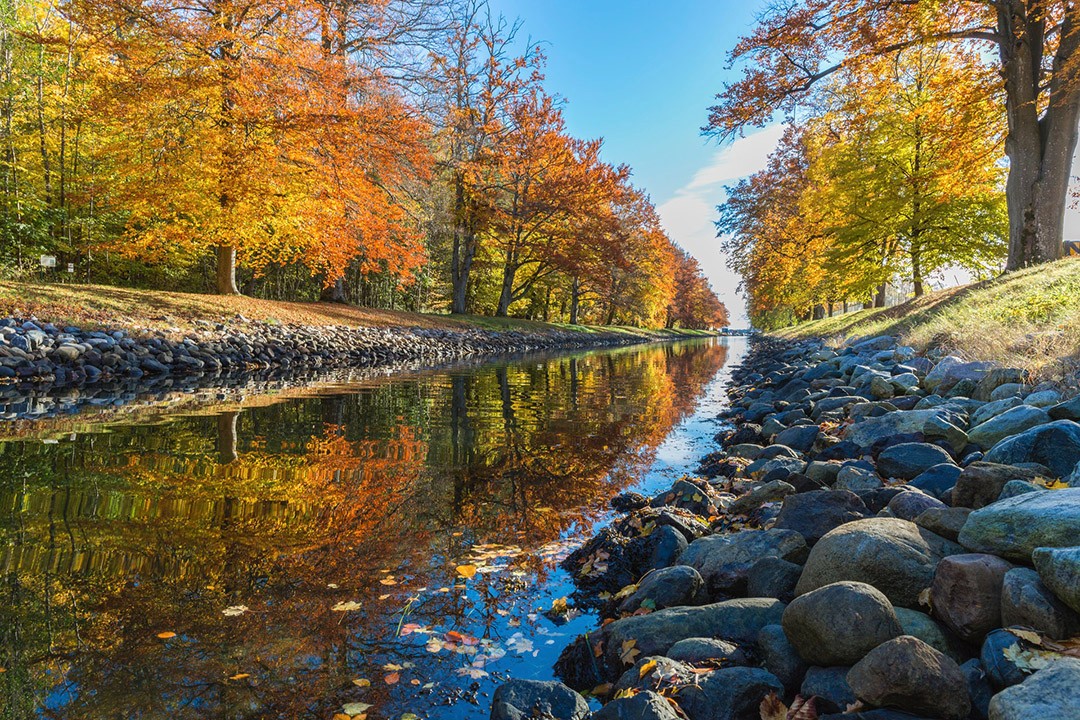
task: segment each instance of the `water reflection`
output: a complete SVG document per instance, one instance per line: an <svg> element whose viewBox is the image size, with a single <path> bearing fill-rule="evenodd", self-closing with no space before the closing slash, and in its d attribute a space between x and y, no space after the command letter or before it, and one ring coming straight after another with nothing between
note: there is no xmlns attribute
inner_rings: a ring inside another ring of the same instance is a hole
<svg viewBox="0 0 1080 720"><path fill-rule="evenodd" d="M0 445L0 609L2 624L0 718L328 718L341 713L371 717L487 717L485 695L504 674L546 676L558 649L591 620L541 613L567 581L554 567L570 539L590 529L606 499L634 481L674 424L688 413L725 360L727 347L715 342L697 342L482 367L279 402L150 425L125 425L52 443L12 441Z"/></svg>

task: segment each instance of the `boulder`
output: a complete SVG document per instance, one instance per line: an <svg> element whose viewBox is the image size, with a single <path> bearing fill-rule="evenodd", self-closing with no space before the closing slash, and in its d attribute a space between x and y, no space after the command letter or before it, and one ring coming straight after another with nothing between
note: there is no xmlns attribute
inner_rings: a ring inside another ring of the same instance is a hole
<svg viewBox="0 0 1080 720"><path fill-rule="evenodd" d="M746 593L747 597L756 597L775 598L788 603L794 596L794 590L802 571L802 566L776 557L766 557L754 564L748 572Z"/></svg>
<svg viewBox="0 0 1080 720"><path fill-rule="evenodd" d="M804 698L817 697L816 709L820 712L841 712L847 707L855 703L857 699L847 680L847 675L851 668L843 666L839 667L809 667L798 693Z"/></svg>
<svg viewBox="0 0 1080 720"><path fill-rule="evenodd" d="M987 720L989 703L994 693L993 689L980 662L977 658L972 658L960 666L965 676L972 705L972 720Z"/></svg>
<svg viewBox="0 0 1080 720"><path fill-rule="evenodd" d="M801 657L809 664L823 666L852 665L878 645L902 634L902 628L890 602L880 591L865 583L844 581L826 585L795 598L783 613L782 626L789 640Z"/></svg>
<svg viewBox="0 0 1080 720"><path fill-rule="evenodd" d="M631 614L643 606L650 610L657 610L676 606L696 604L704 586L704 581L696 569L685 565L679 565L648 572L637 584L637 589L620 603L618 609L620 613Z"/></svg>
<svg viewBox="0 0 1080 720"><path fill-rule="evenodd" d="M667 657L678 662L698 665L709 664L720 666L747 665L748 661L746 654L735 644L725 640L710 638L687 638L676 643L668 650Z"/></svg>
<svg viewBox="0 0 1080 720"><path fill-rule="evenodd" d="M665 568L674 564L688 546L686 536L674 527L669 525L662 525L651 534L652 539L649 558L646 565L651 568Z"/></svg>
<svg viewBox="0 0 1080 720"><path fill-rule="evenodd" d="M961 434L966 443L966 434L956 426L957 416L947 409L927 408L928 409L889 412L878 417L869 418L849 426L842 437L860 447L867 448L882 439L904 434L925 433L928 423L932 421L942 421L955 428L959 434L949 433L958 441ZM945 431L945 427L939 427L939 423L935 422L934 428L941 432Z"/></svg>
<svg viewBox="0 0 1080 720"><path fill-rule="evenodd" d="M878 473L885 477L899 478L905 480L913 479L936 465L952 462L952 458L947 452L938 446L926 443L902 443L889 447L878 456L877 463Z"/></svg>
<svg viewBox="0 0 1080 720"><path fill-rule="evenodd" d="M986 403L974 411L970 417L970 424L972 428L979 426L1006 411L1024 404L1020 397L1012 396Z"/></svg>
<svg viewBox="0 0 1080 720"><path fill-rule="evenodd" d="M997 629L987 634L980 649L980 662L986 673L988 679L995 688L999 689L1013 685L1023 681L1026 673L1011 659L1013 650L1023 650L1026 646L1016 636L1004 629Z"/></svg>
<svg viewBox="0 0 1080 720"><path fill-rule="evenodd" d="M957 541L960 532L968 517L972 511L968 508L956 507L954 508L929 508L915 518L914 522L921 527L951 541Z"/></svg>
<svg viewBox="0 0 1080 720"><path fill-rule="evenodd" d="M1050 468L1059 478L1068 475L1080 460L1080 424L1070 420L1057 420L1033 428L1003 440L992 447L986 454L986 461L1005 464L1037 463Z"/></svg>
<svg viewBox="0 0 1080 720"><path fill-rule="evenodd" d="M1080 395L1077 395L1048 409L1048 414L1055 420L1059 420L1063 419L1076 421L1080 421Z"/></svg>
<svg viewBox="0 0 1080 720"><path fill-rule="evenodd" d="M590 720L680 720L680 716L666 698L651 691L647 690L634 695L613 700L591 715Z"/></svg>
<svg viewBox="0 0 1080 720"><path fill-rule="evenodd" d="M1080 634L1080 615L1067 606L1042 582L1038 573L1031 569L1018 567L1008 571L1003 579L1001 605L1001 624L1006 627L1011 626L1029 627L1055 640L1061 640Z"/></svg>
<svg viewBox="0 0 1080 720"><path fill-rule="evenodd" d="M834 490L858 493L879 488L885 484L875 471L855 465L845 465L839 471L833 486Z"/></svg>
<svg viewBox="0 0 1080 720"><path fill-rule="evenodd" d="M514 679L499 686L494 693L491 711L491 720L528 720L538 717L548 717L557 720L584 720L589 716L590 710L587 701L580 695L560 682Z"/></svg>
<svg viewBox="0 0 1080 720"><path fill-rule="evenodd" d="M906 520L913 521L925 511L931 509L947 509L946 505L938 499L919 491L906 491L895 495L889 502L887 507L894 517Z"/></svg>
<svg viewBox="0 0 1080 720"><path fill-rule="evenodd" d="M623 672L611 690L611 694L616 695L624 694L628 691L638 691L648 689L660 692L693 683L696 678L693 668L685 663L663 656L642 656L628 669Z"/></svg>
<svg viewBox="0 0 1080 720"><path fill-rule="evenodd" d="M1033 554L1034 565L1042 581L1059 599L1076 612L1080 612L1080 547L1053 548L1049 547L1038 547ZM1080 542L1080 536L1074 536L1073 542Z"/></svg>
<svg viewBox="0 0 1080 720"><path fill-rule="evenodd" d="M678 480L670 489L655 496L650 502L652 508L675 507L687 510L699 516L708 517L718 513L718 505L715 498L706 489L686 480Z"/></svg>
<svg viewBox="0 0 1080 720"><path fill-rule="evenodd" d="M1014 479L1031 480L1037 477L1038 473L1024 468L981 461L977 461L964 468L957 479L952 495L952 505L962 507L977 509L997 501L1006 483Z"/></svg>
<svg viewBox="0 0 1080 720"><path fill-rule="evenodd" d="M815 442L820 434L820 429L815 425L802 425L800 426L794 426L780 432L774 439L775 443L785 445L801 453L808 453L813 447Z"/></svg>
<svg viewBox="0 0 1080 720"><path fill-rule="evenodd" d="M954 385L963 380L969 380L976 385L982 381L996 367L994 363L977 361L973 362L966 362L956 356L948 356L940 361L923 379L923 387L929 391L942 394L951 389Z"/></svg>
<svg viewBox="0 0 1080 720"><path fill-rule="evenodd" d="M914 478L907 484L941 500L948 498L962 472L962 468L950 462L936 465L928 469Z"/></svg>
<svg viewBox="0 0 1080 720"><path fill-rule="evenodd" d="M781 625L768 625L760 630L757 640L757 649L765 669L777 677L789 691L797 690L804 677L808 667L788 639Z"/></svg>
<svg viewBox="0 0 1080 720"><path fill-rule="evenodd" d="M1036 492L1045 492L1046 488L1024 480L1010 480L1004 486L997 500L1002 500L1021 495Z"/></svg>
<svg viewBox="0 0 1080 720"><path fill-rule="evenodd" d="M774 524L773 528L793 530L802 535L808 545L813 545L830 531L846 523L865 518L870 513L861 499L852 492L844 490L822 490L796 494L786 497Z"/></svg>
<svg viewBox="0 0 1080 720"><path fill-rule="evenodd" d="M1068 657L1034 673L1020 684L1010 687L994 696L990 701L988 716L992 720L1080 720L1080 705L1077 701L1077 690L1080 686L1080 660Z"/></svg>
<svg viewBox="0 0 1080 720"><path fill-rule="evenodd" d="M1075 545L1080 534L1080 488L1026 494L999 501L970 513L959 535L959 543L973 552L993 553L1013 561L1029 563L1036 547L1066 547Z"/></svg>
<svg viewBox="0 0 1080 720"><path fill-rule="evenodd" d="M767 671L759 668L733 667L718 670L702 677L693 691L680 693L677 702L690 720L747 720L759 718L759 710L762 700L771 693L783 694L783 686L777 678Z"/></svg>
<svg viewBox="0 0 1080 720"><path fill-rule="evenodd" d="M701 538L691 542L679 561L698 570L712 595L731 594L745 587L746 576L754 563L765 557L778 557L791 561L800 561L806 557L806 543L800 534L790 530L773 529L769 530L746 530L729 535L714 535Z"/></svg>
<svg viewBox="0 0 1080 720"><path fill-rule="evenodd" d="M959 554L944 558L938 565L931 588L931 603L934 615L964 640L977 644L990 631L1000 626L1002 585L1006 573L1013 568L1012 564L994 555L982 554Z"/></svg>
<svg viewBox="0 0 1080 720"><path fill-rule="evenodd" d="M742 495L730 503L726 509L727 514L740 514L752 512L765 503L778 502L795 493L796 489L790 484L781 480L774 480L762 484L754 488L749 492Z"/></svg>
<svg viewBox="0 0 1080 720"><path fill-rule="evenodd" d="M1028 429L1051 422L1051 417L1045 410L1028 404L1024 404L1005 411L968 431L969 441L985 449L990 448L1006 438L1019 434Z"/></svg>
<svg viewBox="0 0 1080 720"><path fill-rule="evenodd" d="M966 679L956 662L918 639L910 636L901 636L878 646L852 667L847 676L848 683L858 698L872 705L896 707L911 712L945 720L966 720L971 710Z"/></svg>
<svg viewBox="0 0 1080 720"><path fill-rule="evenodd" d="M919 607L919 595L931 584L937 563L946 556L961 553L963 548L908 521L892 518L870 518L849 523L833 530L822 538L811 550L795 593L800 595L835 582L847 580L870 584L886 595L893 604L913 608Z"/></svg>
<svg viewBox="0 0 1080 720"><path fill-rule="evenodd" d="M959 662L966 656L970 654L964 645L955 639L944 626L925 613L915 610L898 607L894 609L903 629L903 634L918 638L932 647Z"/></svg>

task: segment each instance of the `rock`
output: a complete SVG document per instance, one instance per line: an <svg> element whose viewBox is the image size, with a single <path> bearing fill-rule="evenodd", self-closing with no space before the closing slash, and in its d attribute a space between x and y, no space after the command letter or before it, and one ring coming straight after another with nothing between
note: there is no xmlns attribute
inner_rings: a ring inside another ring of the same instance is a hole
<svg viewBox="0 0 1080 720"><path fill-rule="evenodd" d="M906 491L895 495L886 506L893 516L906 520L913 521L924 512L929 509L944 509L948 507L939 500L921 492L915 491Z"/></svg>
<svg viewBox="0 0 1080 720"><path fill-rule="evenodd" d="M1028 481L1020 480L1010 480L1004 486L997 500L1002 500L1021 495L1036 492L1042 492L1047 489Z"/></svg>
<svg viewBox="0 0 1080 720"><path fill-rule="evenodd" d="M680 720L679 716L667 699L651 691L647 690L634 695L613 700L596 712L591 715L590 720Z"/></svg>
<svg viewBox="0 0 1080 720"><path fill-rule="evenodd" d="M681 692L677 701L690 720L755 720L760 717L759 710L761 702L769 693L783 693L783 686L777 678L767 671L759 668L733 667L718 670L702 677L693 692Z"/></svg>
<svg viewBox="0 0 1080 720"><path fill-rule="evenodd" d="M1067 476L1080 460L1080 424L1070 420L1056 420L1005 439L993 446L986 454L986 461L1005 464L1038 463L1049 468L1059 477Z"/></svg>
<svg viewBox="0 0 1080 720"><path fill-rule="evenodd" d="M941 448L935 445L924 443L902 443L888 448L880 454L877 460L878 471L882 476L910 480L936 465L953 462L951 456Z"/></svg>
<svg viewBox="0 0 1080 720"><path fill-rule="evenodd" d="M901 636L878 646L852 667L847 676L848 683L858 698L873 705L893 707L946 720L966 720L971 710L965 675L954 661L920 640L910 636Z"/></svg>
<svg viewBox="0 0 1080 720"><path fill-rule="evenodd" d="M989 631L1001 626L1001 594L1005 574L1013 568L1012 564L994 555L980 554L961 554L946 557L938 564L931 590L931 601L934 615L964 640L978 644Z"/></svg>
<svg viewBox="0 0 1080 720"><path fill-rule="evenodd" d="M815 425L804 425L800 426L794 426L782 431L775 437L774 442L787 446L801 453L808 453L813 447L815 442L820 434L820 429Z"/></svg>
<svg viewBox="0 0 1080 720"><path fill-rule="evenodd" d="M994 693L993 689L980 662L976 657L960 665L968 686L968 692L972 705L972 717L976 720L987 720L989 703Z"/></svg>
<svg viewBox="0 0 1080 720"><path fill-rule="evenodd" d="M1080 685L1080 659L1068 658L1059 661L1035 673L1021 683L1000 692L991 699L988 713L990 720L1080 720L1080 706L1077 702L1077 689Z"/></svg>
<svg viewBox="0 0 1080 720"><path fill-rule="evenodd" d="M782 625L786 635L801 657L812 666L852 665L878 645L902 634L902 628L889 600L875 588L861 582L836 582L796 597L783 613Z"/></svg>
<svg viewBox="0 0 1080 720"><path fill-rule="evenodd" d="M870 514L866 506L858 496L848 490L819 490L788 496L784 501L773 527L779 529L786 529L795 531L802 535L808 545L813 545L828 532L846 523L861 519Z"/></svg>
<svg viewBox="0 0 1080 720"><path fill-rule="evenodd" d="M667 657L679 662L697 665L711 664L717 666L747 665L747 655L735 644L724 640L709 638L687 638L676 643L668 650Z"/></svg>
<svg viewBox="0 0 1080 720"><path fill-rule="evenodd" d="M1027 374L1024 370L1017 368L993 368L980 380L973 398L983 401L990 400L994 392L1003 386L1020 385L1027 379Z"/></svg>
<svg viewBox="0 0 1080 720"><path fill-rule="evenodd" d="M1039 475L1030 470L1013 466L980 461L975 462L964 468L957 480L952 496L952 505L977 509L995 502L1007 482L1014 479L1033 480Z"/></svg>
<svg viewBox="0 0 1080 720"><path fill-rule="evenodd" d="M779 557L783 559L801 561L806 555L806 543L800 534L791 530L774 529L770 530L746 530L729 535L716 535L700 538L691 543L681 558L681 562L698 570L711 594L730 594L745 586L746 576L753 564L765 557Z"/></svg>
<svg viewBox="0 0 1080 720"><path fill-rule="evenodd" d="M965 362L956 356L948 356L940 361L923 379L923 387L932 392L945 393L958 382L965 379L977 384L983 380L986 375L995 369L995 364L988 362Z"/></svg>
<svg viewBox="0 0 1080 720"><path fill-rule="evenodd" d="M773 480L757 487L733 501L726 509L727 514L741 514L748 513L759 508L763 504L771 502L778 502L796 492L795 488L790 484L781 480Z"/></svg>
<svg viewBox="0 0 1080 720"><path fill-rule="evenodd" d="M996 388L991 394L989 400L995 401L1012 397L1020 398L1024 391L1025 387L1023 383L1006 383Z"/></svg>
<svg viewBox="0 0 1080 720"><path fill-rule="evenodd" d="M623 672L611 690L611 695L620 695L630 691L638 691L648 689L660 692L693 683L696 678L692 667L682 662L663 656L642 656L628 669Z"/></svg>
<svg viewBox="0 0 1080 720"><path fill-rule="evenodd" d="M585 699L565 685L559 682L516 679L500 685L494 693L491 711L491 720L528 720L538 717L549 717L555 720L585 720L589 715L589 706Z"/></svg>
<svg viewBox="0 0 1080 720"><path fill-rule="evenodd" d="M1051 389L1033 392L1025 398L1025 403L1040 408L1055 406L1061 402L1062 398L1061 393Z"/></svg>
<svg viewBox="0 0 1080 720"><path fill-rule="evenodd" d="M633 616L614 621L604 628L605 656L611 667L622 667L619 654L622 643L633 639L642 656L665 655L676 642L688 638L709 637L726 639L738 643L753 643L762 627L771 624L779 624L785 607L784 603L774 599L748 598L730 600L697 607L675 607L640 616ZM601 680L591 685L600 684Z"/></svg>
<svg viewBox="0 0 1080 720"><path fill-rule="evenodd" d="M968 431L969 442L986 449L991 448L1005 438L1019 434L1028 429L1051 422L1051 417L1045 410L1028 404L1023 404L1010 409L975 427Z"/></svg>
<svg viewBox="0 0 1080 720"><path fill-rule="evenodd" d="M942 463L928 469L911 480L908 485L916 488L940 500L947 499L963 470L953 463Z"/></svg>
<svg viewBox="0 0 1080 720"><path fill-rule="evenodd" d="M985 404L973 412L970 417L970 424L973 428L979 426L1006 411L1024 404L1020 397L1008 397Z"/></svg>
<svg viewBox="0 0 1080 720"><path fill-rule="evenodd" d="M833 487L835 490L846 491L857 493L882 487L885 483L875 472L855 465L846 465L840 469Z"/></svg>
<svg viewBox="0 0 1080 720"><path fill-rule="evenodd" d="M617 495L610 501L611 508L618 512L630 512L648 506L650 500L639 493L633 492L625 492Z"/></svg>
<svg viewBox="0 0 1080 720"><path fill-rule="evenodd" d="M989 633L984 640L980 652L980 662L984 669L991 684L998 689L1014 685L1022 681L1025 676L1024 672L1011 660L1006 657L1005 652L1013 646L1023 647L1017 637L1005 630L999 629Z"/></svg>
<svg viewBox="0 0 1080 720"><path fill-rule="evenodd" d="M788 603L794 596L794 590L802 571L802 566L776 557L766 557L754 564L750 569L747 575L747 597L754 597L775 598Z"/></svg>
<svg viewBox="0 0 1080 720"><path fill-rule="evenodd" d="M851 426L844 432L843 438L863 448L869 447L879 440L903 434L926 433L928 423L934 423L931 427L935 437L946 437L954 447L961 446L966 443L966 434L956 426L957 416L949 410L936 408L890 412L878 417L866 419Z"/></svg>
<svg viewBox="0 0 1080 720"><path fill-rule="evenodd" d="M1054 420L1066 419L1067 420L1080 421L1080 394L1074 397L1049 408L1048 413Z"/></svg>
<svg viewBox="0 0 1080 720"><path fill-rule="evenodd" d="M926 614L919 611L898 607L894 609L903 629L903 634L912 636L921 640L937 650L951 657L958 662L963 659L966 651L948 632L945 627Z"/></svg>
<svg viewBox="0 0 1080 720"><path fill-rule="evenodd" d="M1057 597L1074 611L1080 612L1080 547L1055 548L1051 547L1038 547L1033 554L1034 565L1042 581L1051 591ZM1080 536L1074 535L1073 542L1080 542Z"/></svg>
<svg viewBox="0 0 1080 720"><path fill-rule="evenodd" d="M1080 488L1047 492L1026 494L996 502L971 513L959 535L959 543L973 552L993 553L1013 561L1028 563L1036 547L1066 547L1075 545L1080 534Z"/></svg>
<svg viewBox="0 0 1080 720"><path fill-rule="evenodd" d="M913 520L918 526L922 527L939 536L951 541L956 542L963 526L972 511L967 508L956 507L958 508L929 508Z"/></svg>
<svg viewBox="0 0 1080 720"><path fill-rule="evenodd" d="M1014 626L1029 627L1055 640L1061 640L1080 634L1080 615L1067 606L1042 582L1038 573L1032 569L1018 567L1007 571L1003 581L1001 603L1001 623L1003 627Z"/></svg>
<svg viewBox="0 0 1080 720"><path fill-rule="evenodd" d="M855 703L857 699L847 680L847 675L851 668L845 666L841 667L809 667L799 691L800 695L804 698L816 697L818 699L817 708L819 712L842 712L846 707Z"/></svg>
<svg viewBox="0 0 1080 720"><path fill-rule="evenodd" d="M652 532L652 542L648 566L654 568L664 568L673 565L689 545L685 535L670 525L663 525Z"/></svg>
<svg viewBox="0 0 1080 720"><path fill-rule="evenodd" d="M708 517L718 513L718 507L713 497L703 488L686 480L678 480L670 489L655 496L650 502L652 508L675 507L687 510L697 515Z"/></svg>
<svg viewBox="0 0 1080 720"><path fill-rule="evenodd" d="M703 589L705 583L697 570L684 564L648 572L637 584L639 588L619 603L619 612L625 614L632 613L644 605L650 610L656 610L674 606L698 604L697 600Z"/></svg>
<svg viewBox="0 0 1080 720"><path fill-rule="evenodd" d="M771 673L776 676L789 691L793 691L799 688L808 667L787 638L781 625L769 625L762 628L757 637L757 648L762 660L763 667Z"/></svg>
<svg viewBox="0 0 1080 720"><path fill-rule="evenodd" d="M846 524L825 535L811 551L796 589L797 596L837 581L850 580L870 584L886 595L893 604L913 608L919 607L919 595L931 584L937 563L944 557L962 552L960 547L908 521L891 518L871 518Z"/></svg>

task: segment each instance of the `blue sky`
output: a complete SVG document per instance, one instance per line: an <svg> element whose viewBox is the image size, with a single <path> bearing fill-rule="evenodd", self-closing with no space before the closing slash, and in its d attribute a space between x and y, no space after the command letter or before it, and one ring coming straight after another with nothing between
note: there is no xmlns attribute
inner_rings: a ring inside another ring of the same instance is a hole
<svg viewBox="0 0 1080 720"><path fill-rule="evenodd" d="M565 114L570 131L581 138L604 137L606 160L632 166L635 183L650 192L673 239L699 259L714 288L730 308L735 326L745 324L743 301L736 291L738 279L725 268L714 234L715 205L723 199L722 185L759 168L775 141L777 132L771 130L725 149L699 135L709 103L723 83L726 53L752 24L756 1L694 0L490 0L494 10L523 22L522 35L543 43L548 60L546 88L566 98Z"/></svg>

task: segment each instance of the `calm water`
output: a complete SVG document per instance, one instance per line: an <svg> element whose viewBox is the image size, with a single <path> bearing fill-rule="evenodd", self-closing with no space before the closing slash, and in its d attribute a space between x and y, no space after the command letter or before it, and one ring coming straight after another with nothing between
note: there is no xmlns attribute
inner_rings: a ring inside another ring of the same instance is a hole
<svg viewBox="0 0 1080 720"><path fill-rule="evenodd" d="M0 459L0 718L330 718L339 713L375 718L487 718L490 693L505 676L550 678L552 662L569 639L596 625L588 614L551 612L573 588L557 561L607 517L606 500L626 488L656 493L708 451L723 393L724 365L743 353L742 341L713 340L489 365L471 369L257 396L169 416L129 414L116 423L1 426Z"/></svg>

